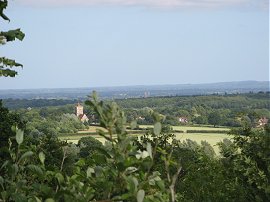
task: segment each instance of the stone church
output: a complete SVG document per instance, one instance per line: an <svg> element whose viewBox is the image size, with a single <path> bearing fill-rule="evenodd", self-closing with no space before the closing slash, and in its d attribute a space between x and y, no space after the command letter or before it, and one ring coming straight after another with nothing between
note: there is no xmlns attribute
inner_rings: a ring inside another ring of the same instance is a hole
<svg viewBox="0 0 270 202"><path fill-rule="evenodd" d="M84 122L88 122L89 119L88 118L86 114L85 115L83 111L83 107L79 102L75 107L75 112L76 116L80 119L80 121Z"/></svg>

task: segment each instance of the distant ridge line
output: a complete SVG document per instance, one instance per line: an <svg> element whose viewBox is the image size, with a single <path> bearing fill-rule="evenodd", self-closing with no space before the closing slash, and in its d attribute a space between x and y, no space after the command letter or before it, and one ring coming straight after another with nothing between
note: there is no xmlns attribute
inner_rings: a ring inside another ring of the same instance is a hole
<svg viewBox="0 0 270 202"><path fill-rule="evenodd" d="M106 98L110 99L119 98L145 97L165 96L188 95L206 95L215 93L222 94L226 93L231 94L240 93L257 92L261 91L265 92L270 90L270 81L235 81L233 82L218 82L214 83L192 84L178 84L156 85L146 85L124 86L98 87L67 88L52 88L30 89L18 89L0 90L0 99L6 99L10 98L17 99L40 99L38 98L47 99L86 99L89 94L94 90L98 92L102 98Z"/></svg>

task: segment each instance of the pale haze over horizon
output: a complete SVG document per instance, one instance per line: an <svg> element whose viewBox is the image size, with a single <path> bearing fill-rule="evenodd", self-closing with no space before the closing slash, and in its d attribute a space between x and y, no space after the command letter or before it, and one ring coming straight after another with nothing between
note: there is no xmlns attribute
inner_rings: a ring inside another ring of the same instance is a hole
<svg viewBox="0 0 270 202"><path fill-rule="evenodd" d="M11 58L24 65L24 67L15 78L0 78L0 89L58 88L81 87L178 84L194 83L192 84L250 80L269 81L269 0L163 0L56 0L11 0L5 14L11 19L11 23L0 21L1 31L12 29L21 28L26 35L22 42L18 41L8 43L0 48L0 55Z"/></svg>

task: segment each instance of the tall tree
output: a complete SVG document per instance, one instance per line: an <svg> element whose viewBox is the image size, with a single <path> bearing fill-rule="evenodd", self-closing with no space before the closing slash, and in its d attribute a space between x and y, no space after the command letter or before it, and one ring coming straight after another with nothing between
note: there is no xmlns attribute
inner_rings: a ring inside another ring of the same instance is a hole
<svg viewBox="0 0 270 202"><path fill-rule="evenodd" d="M222 118L219 112L215 111L211 113L210 113L208 117L208 120L209 124L215 125L214 126L215 128L217 125L221 125L222 119Z"/></svg>

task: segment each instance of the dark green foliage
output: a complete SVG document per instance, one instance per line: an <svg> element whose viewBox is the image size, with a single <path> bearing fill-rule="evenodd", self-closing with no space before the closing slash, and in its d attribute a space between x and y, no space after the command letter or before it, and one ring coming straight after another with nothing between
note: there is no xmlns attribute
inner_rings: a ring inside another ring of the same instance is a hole
<svg viewBox="0 0 270 202"><path fill-rule="evenodd" d="M209 114L208 120L209 124L215 125L213 126L216 127L218 125L222 125L222 120L223 120L219 112L213 112Z"/></svg>
<svg viewBox="0 0 270 202"><path fill-rule="evenodd" d="M4 13L4 9L6 9L8 4L8 1L6 0L1 0L0 3L0 14L1 18L3 18L5 20L11 21L10 20Z"/></svg>
<svg viewBox="0 0 270 202"><path fill-rule="evenodd" d="M194 122L197 124L207 124L208 122L208 120L206 116L198 116L194 118L193 121Z"/></svg>
<svg viewBox="0 0 270 202"><path fill-rule="evenodd" d="M40 109L36 108L24 110L19 110L22 116L27 123L25 133L29 135L36 136L49 134L54 135L58 135L64 133L69 133L73 134L81 130L87 129L86 128L85 124L81 122L75 114L71 114L74 108L74 105L69 105L62 107L48 107Z"/></svg>
<svg viewBox="0 0 270 202"><path fill-rule="evenodd" d="M45 162L45 164L49 170L60 169L62 160L64 155L63 148L64 146L68 146L67 145L66 143L61 141L55 136L51 134L49 134L42 136L39 140L39 142L38 149L44 153L46 157Z"/></svg>
<svg viewBox="0 0 270 202"><path fill-rule="evenodd" d="M264 130L252 130L248 128L244 128L243 130L239 130L238 135L234 137L234 143L221 144L221 151L224 157L223 162L227 169L228 175L235 178L239 180L239 184L246 190L246 199L250 201L270 201L270 135L268 125ZM244 134L240 136L239 134Z"/></svg>
<svg viewBox="0 0 270 202"><path fill-rule="evenodd" d="M79 155L82 159L83 158L91 157L95 152L96 154L99 150L100 149L104 149L104 147L101 142L96 139L97 138L91 137L84 137L80 139L78 143L78 146L80 149Z"/></svg>
<svg viewBox="0 0 270 202"><path fill-rule="evenodd" d="M0 159L1 159L5 158L6 154L5 152L8 146L9 146L8 142L9 138L13 137L15 136L15 132L12 129L12 127L16 127L16 126L21 129L23 129L25 128L25 124L21 119L20 115L15 113L11 113L8 109L3 107L2 105L2 101L0 99Z"/></svg>
<svg viewBox="0 0 270 202"><path fill-rule="evenodd" d="M187 96L165 97L155 97L143 99L135 98L137 99L131 99L117 100L117 103L124 108L127 115L128 120L137 119L139 124L153 124L153 121L148 112L149 107L162 114L166 115L165 123L175 125L183 124L178 121L178 117L184 117L188 119L188 123L184 124L202 124L223 125L233 127L238 127L242 124L237 120L243 115L248 116L254 126L256 126L258 119L262 117L270 118L270 114L269 110L270 106L269 93L248 93L250 94L228 95L219 96L215 95L199 96ZM145 119L140 119L139 117L143 117Z"/></svg>

